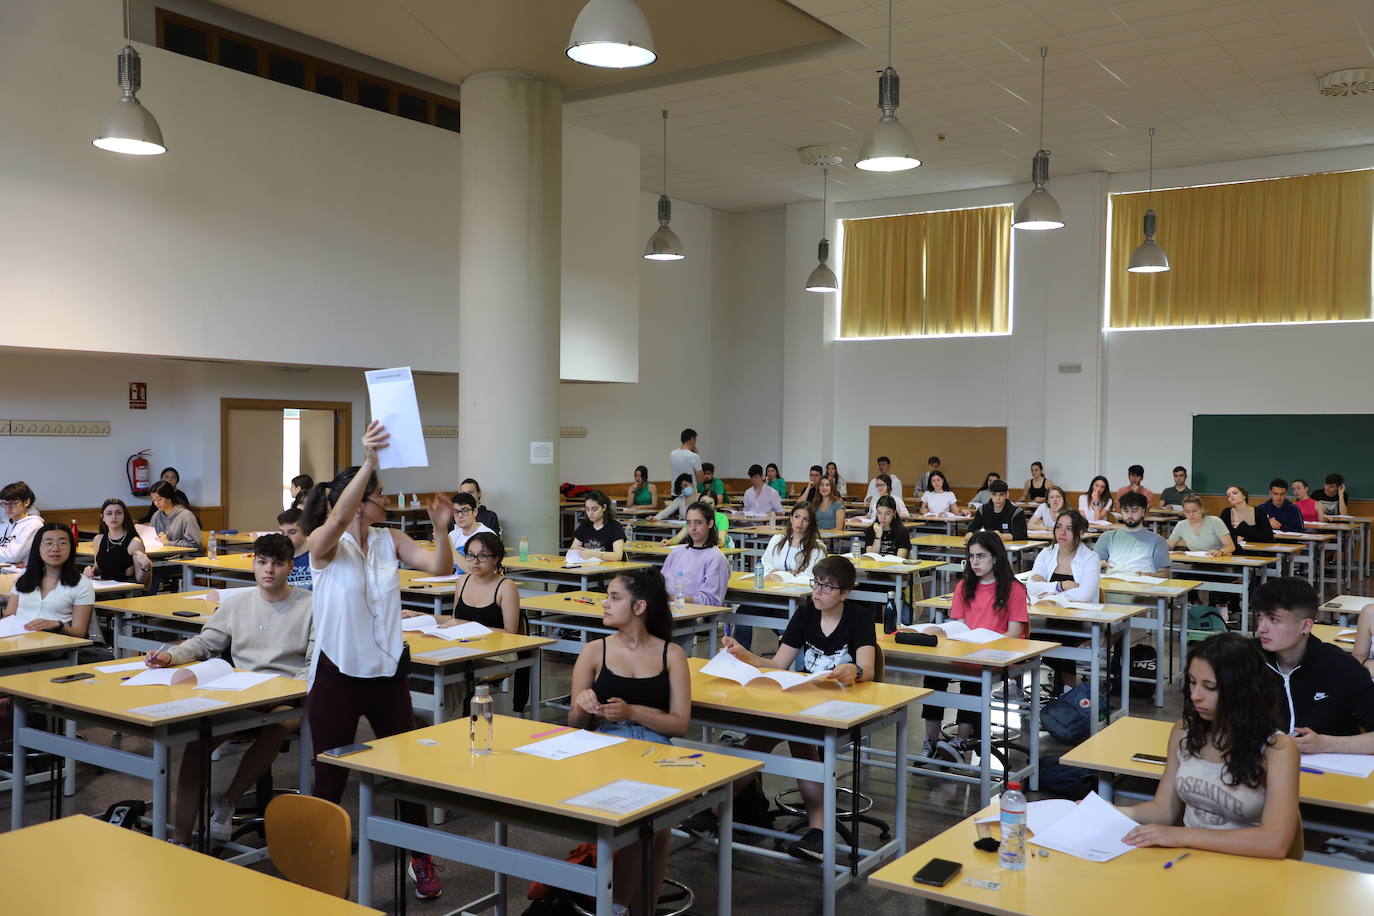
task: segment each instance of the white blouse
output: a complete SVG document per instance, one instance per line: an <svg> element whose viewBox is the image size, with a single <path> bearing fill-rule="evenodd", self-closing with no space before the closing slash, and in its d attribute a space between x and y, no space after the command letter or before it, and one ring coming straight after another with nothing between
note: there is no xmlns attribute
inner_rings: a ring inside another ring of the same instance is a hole
<svg viewBox="0 0 1374 916"><path fill-rule="evenodd" d="M312 558L315 653L311 660L310 681L312 686L319 655L323 652L342 674L357 678L391 677L395 675L404 645L402 637L399 562L390 530L372 526L368 531L367 552L365 556L353 535L346 531L340 538L332 561L324 568L316 567Z"/></svg>
<svg viewBox="0 0 1374 916"><path fill-rule="evenodd" d="M797 564L797 556L801 549L793 545L789 534L779 534L772 537L761 559L766 576L775 573L784 573L801 577L809 576L815 564L826 557L825 550L812 551L805 566L799 569L794 568Z"/></svg>
<svg viewBox="0 0 1374 916"><path fill-rule="evenodd" d="M1100 559L1093 549L1080 542L1071 562L1073 581L1078 584L1075 588L1067 589L1063 593L1068 600L1094 603L1099 602L1101 569ZM1059 543L1038 553L1033 566L1033 574L1038 575L1048 582L1059 565Z"/></svg>
<svg viewBox="0 0 1374 916"><path fill-rule="evenodd" d="M1047 504L1042 503L1037 508L1030 520L1031 526L1034 527L1033 523L1038 520L1043 527L1049 529L1053 529L1056 523L1055 514Z"/></svg>

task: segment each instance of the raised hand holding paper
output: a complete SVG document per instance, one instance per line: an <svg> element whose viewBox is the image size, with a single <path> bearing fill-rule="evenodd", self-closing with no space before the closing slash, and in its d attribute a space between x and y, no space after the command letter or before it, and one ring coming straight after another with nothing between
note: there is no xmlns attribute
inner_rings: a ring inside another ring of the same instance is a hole
<svg viewBox="0 0 1374 916"><path fill-rule="evenodd" d="M378 469L417 467L428 467L427 453L411 369L406 367L365 372L372 419L380 421L389 435L388 444L378 451Z"/></svg>

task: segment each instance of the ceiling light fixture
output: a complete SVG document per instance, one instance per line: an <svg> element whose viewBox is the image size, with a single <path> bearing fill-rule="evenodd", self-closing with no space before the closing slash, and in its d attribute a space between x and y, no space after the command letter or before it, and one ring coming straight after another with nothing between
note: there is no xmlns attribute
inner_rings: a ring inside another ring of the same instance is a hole
<svg viewBox="0 0 1374 916"><path fill-rule="evenodd" d="M1149 144L1149 181L1147 193L1147 209L1143 219L1143 228L1144 240L1131 256L1128 271L1136 273L1153 273L1171 270L1167 255L1155 240L1157 224L1156 214L1149 206L1153 188L1153 141L1155 128L1151 126L1148 130L1150 139Z"/></svg>
<svg viewBox="0 0 1374 916"><path fill-rule="evenodd" d="M810 273L804 289L809 292L830 293L838 291L838 282L835 274L828 264L830 249L830 242L825 236L828 195L828 167L823 167L823 193L821 215L821 238L818 244L818 266Z"/></svg>
<svg viewBox="0 0 1374 916"><path fill-rule="evenodd" d="M137 99L136 94L141 86L141 67L140 56L129 41L129 6L127 0L123 4L125 46L118 56L118 83L124 94L107 113L92 143L102 150L132 155L158 155L166 152L166 147L158 124L153 116Z"/></svg>
<svg viewBox="0 0 1374 916"><path fill-rule="evenodd" d="M880 72L878 108L883 112L880 121L873 126L861 148L859 157L855 164L857 168L867 171L888 172L909 170L921 166L915 141L911 134L896 118L895 112L899 104L899 78L892 66L892 0L889 1L887 66Z"/></svg>
<svg viewBox="0 0 1374 916"><path fill-rule="evenodd" d="M616 69L638 68L652 64L657 58L651 30L647 19L634 0L589 0L575 20L565 52L570 59L588 66Z"/></svg>
<svg viewBox="0 0 1374 916"><path fill-rule="evenodd" d="M685 258L682 243L676 234L669 226L671 218L671 202L667 194L667 167L668 155L667 126L668 112L665 108L662 112L663 126L663 190L658 201L658 211L659 227L651 236L646 245L643 257L648 260L661 261L681 260Z"/></svg>
<svg viewBox="0 0 1374 916"><path fill-rule="evenodd" d="M1016 209L1013 227L1024 230L1050 230L1062 228L1064 224L1059 204L1045 188L1049 178L1049 161L1050 151L1044 148L1044 125L1047 46L1040 48L1041 63L1040 122L1040 139L1039 148L1033 159L1032 172L1033 189Z"/></svg>

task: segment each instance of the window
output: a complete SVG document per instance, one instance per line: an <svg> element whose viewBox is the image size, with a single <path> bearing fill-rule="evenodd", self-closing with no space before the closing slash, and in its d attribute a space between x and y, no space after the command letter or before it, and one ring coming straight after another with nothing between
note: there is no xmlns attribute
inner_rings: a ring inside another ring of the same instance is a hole
<svg viewBox="0 0 1374 916"><path fill-rule="evenodd" d="M1371 258L1374 252L1374 171L1364 170L1155 191L1148 204L1158 215L1157 240L1170 259L1171 271L1152 274L1133 274L1126 270L1132 252L1140 243L1147 193L1139 192L1111 194L1106 319L1108 330L1356 320L1371 319Z"/></svg>
<svg viewBox="0 0 1374 916"><path fill-rule="evenodd" d="M853 338L1005 334L1010 332L1010 278L1013 207L1004 205L843 221L840 338Z"/></svg>
<svg viewBox="0 0 1374 916"><path fill-rule="evenodd" d="M344 101L429 124L453 132L459 132L459 103L451 99L364 73L159 8L156 12L158 46L170 51Z"/></svg>

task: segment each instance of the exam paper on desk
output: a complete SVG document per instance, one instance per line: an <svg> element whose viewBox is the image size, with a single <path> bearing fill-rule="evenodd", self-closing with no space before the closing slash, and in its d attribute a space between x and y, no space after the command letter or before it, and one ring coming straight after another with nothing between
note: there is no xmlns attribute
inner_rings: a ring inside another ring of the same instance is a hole
<svg viewBox="0 0 1374 916"><path fill-rule="evenodd" d="M1030 839L1033 844L1091 861L1106 862L1132 850L1122 839L1137 826L1136 822L1100 797L1096 792L1092 792L1070 812L1060 818L1043 831Z"/></svg>

